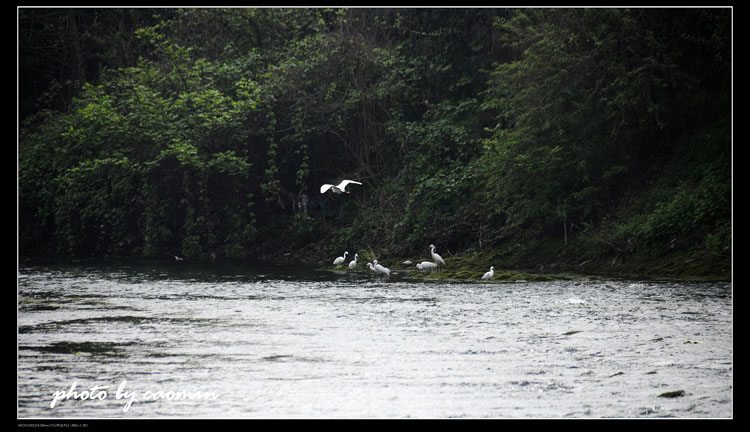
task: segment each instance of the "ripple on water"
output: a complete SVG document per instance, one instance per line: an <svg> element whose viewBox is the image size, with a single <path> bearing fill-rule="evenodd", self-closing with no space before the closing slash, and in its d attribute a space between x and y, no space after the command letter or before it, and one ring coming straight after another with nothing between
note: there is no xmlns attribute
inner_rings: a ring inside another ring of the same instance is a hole
<svg viewBox="0 0 750 432"><path fill-rule="evenodd" d="M115 386L125 379L134 390L212 390L221 395L217 401L204 404L162 400L132 405L127 417L397 417L731 417L733 413L732 308L731 284L614 281L505 284L417 283L346 275L338 279L316 274L278 275L278 270L252 273L208 271L76 266L51 268L37 267L21 268L18 280L18 416L123 417L120 403L95 404L71 400L50 411L50 395L77 380L80 384L106 383ZM683 389L680 397L660 398L659 394Z"/></svg>

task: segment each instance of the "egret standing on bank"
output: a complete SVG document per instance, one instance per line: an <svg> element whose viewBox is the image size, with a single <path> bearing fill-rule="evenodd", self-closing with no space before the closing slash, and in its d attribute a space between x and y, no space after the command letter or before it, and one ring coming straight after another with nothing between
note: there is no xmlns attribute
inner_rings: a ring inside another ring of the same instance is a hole
<svg viewBox="0 0 750 432"><path fill-rule="evenodd" d="M357 264L358 253L357 255L356 252L354 258L349 264L349 269L353 270L354 269L356 268Z"/></svg>
<svg viewBox="0 0 750 432"><path fill-rule="evenodd" d="M482 280L486 280L491 279L494 275L494 268L495 267L491 266L489 271L487 272L482 276Z"/></svg>
<svg viewBox="0 0 750 432"><path fill-rule="evenodd" d="M362 183L352 180L344 180L337 185L327 184L323 184L320 189L320 193L323 194L331 189L334 194L344 194L344 193L348 194L350 193L344 189L350 184L362 185Z"/></svg>
<svg viewBox="0 0 750 432"><path fill-rule="evenodd" d="M387 268L379 264L377 260L373 261L375 271L385 275L390 276L390 270Z"/></svg>
<svg viewBox="0 0 750 432"><path fill-rule="evenodd" d="M333 265L339 265L343 263L348 253L348 251L345 251L344 255L336 258L333 262Z"/></svg>
<svg viewBox="0 0 750 432"><path fill-rule="evenodd" d="M443 260L441 256L436 253L435 252L435 246L431 244L430 246L431 250L431 255L433 259L437 264L445 266L446 265L444 260Z"/></svg>

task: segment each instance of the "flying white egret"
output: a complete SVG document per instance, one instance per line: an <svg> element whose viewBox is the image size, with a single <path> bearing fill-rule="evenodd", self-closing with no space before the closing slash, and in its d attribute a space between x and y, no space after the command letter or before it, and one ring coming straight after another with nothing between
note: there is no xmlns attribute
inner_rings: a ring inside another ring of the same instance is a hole
<svg viewBox="0 0 750 432"><path fill-rule="evenodd" d="M387 268L379 264L377 260L374 260L373 263L374 270L380 273L385 275L390 276L390 270Z"/></svg>
<svg viewBox="0 0 750 432"><path fill-rule="evenodd" d="M348 253L348 251L345 251L343 256L338 257L333 261L333 265L339 265L343 263Z"/></svg>
<svg viewBox="0 0 750 432"><path fill-rule="evenodd" d="M494 275L494 268L495 267L491 266L489 271L487 272L482 276L482 280L486 280L491 279Z"/></svg>
<svg viewBox="0 0 750 432"><path fill-rule="evenodd" d="M416 267L421 270L432 270L438 267L435 263L427 261L426 261L416 264Z"/></svg>
<svg viewBox="0 0 750 432"><path fill-rule="evenodd" d="M431 250L431 255L433 259L437 264L445 266L446 265L444 260L443 260L441 256L436 253L435 252L435 246L431 244L430 246Z"/></svg>
<svg viewBox="0 0 750 432"><path fill-rule="evenodd" d="M349 263L349 269L355 269L357 265L357 262L358 254L355 253L354 259Z"/></svg>
<svg viewBox="0 0 750 432"><path fill-rule="evenodd" d="M350 193L344 189L350 184L362 185L362 183L352 180L344 180L337 185L327 184L323 184L320 189L320 193L323 194L331 189L334 194L341 194L346 193L346 194Z"/></svg>
<svg viewBox="0 0 750 432"><path fill-rule="evenodd" d="M173 257L175 258L175 261L181 261L184 259L178 256Z"/></svg>

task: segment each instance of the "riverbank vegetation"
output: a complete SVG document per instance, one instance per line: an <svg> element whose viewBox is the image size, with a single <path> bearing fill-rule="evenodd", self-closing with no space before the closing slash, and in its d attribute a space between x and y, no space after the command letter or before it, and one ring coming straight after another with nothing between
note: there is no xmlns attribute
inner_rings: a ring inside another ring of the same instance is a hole
<svg viewBox="0 0 750 432"><path fill-rule="evenodd" d="M254 8L146 9L20 9L18 15L19 62L18 241L20 256L44 256L251 261L297 260L324 265L346 251L380 259L428 259L432 243L449 263L467 262L480 274L490 267L546 272L730 277L732 229L731 8L390 9ZM343 197L318 193L319 186L348 178L363 182Z"/></svg>

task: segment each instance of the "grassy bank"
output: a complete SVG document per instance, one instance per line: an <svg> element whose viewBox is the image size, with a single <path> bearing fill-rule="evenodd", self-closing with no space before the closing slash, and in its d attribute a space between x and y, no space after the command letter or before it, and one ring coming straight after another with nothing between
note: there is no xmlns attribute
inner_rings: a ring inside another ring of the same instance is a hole
<svg viewBox="0 0 750 432"><path fill-rule="evenodd" d="M714 254L702 248L670 248L668 252L645 251L594 256L589 252L579 249L589 245L589 238L570 239L567 245L557 238L548 238L526 246L514 248L512 252L501 248L496 249L468 250L455 253L440 251L447 265L434 271L421 271L416 268L416 262L431 261L428 248L423 253L410 256L391 257L378 254L371 249L351 250L347 258L347 263L358 253L358 271L369 272L365 264L375 259L404 278L419 280L434 279L462 281L478 281L491 265L495 267L493 282L563 280L599 278L699 280L729 281L732 277L731 256ZM278 254L273 261L277 264L303 263L324 270L350 272L346 266L335 266L331 264L334 258L340 255L312 245L297 251L288 251Z"/></svg>

